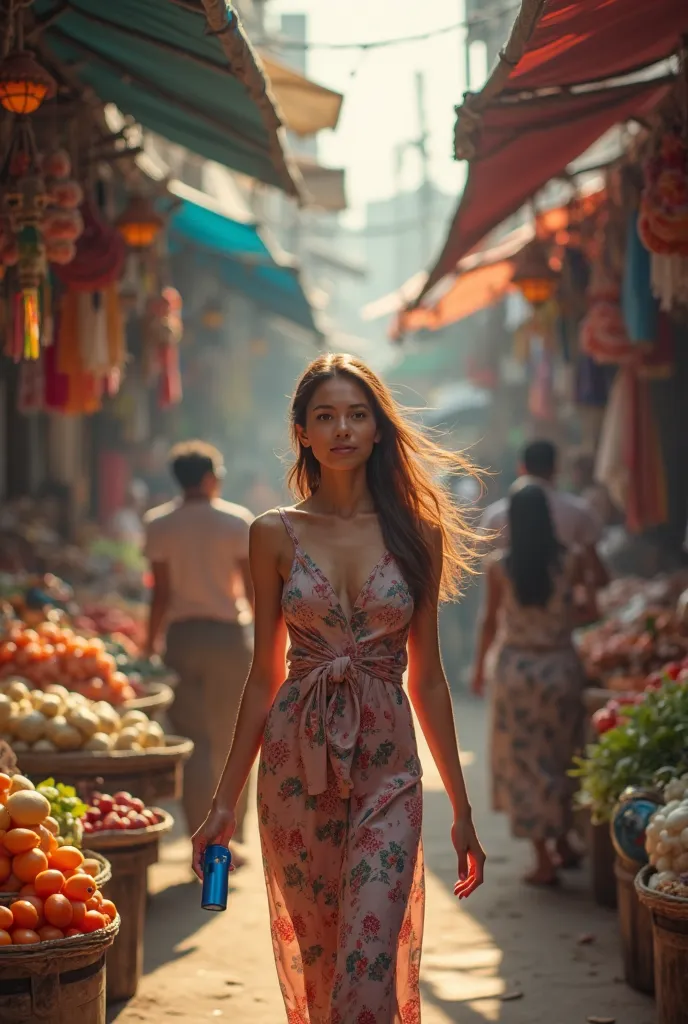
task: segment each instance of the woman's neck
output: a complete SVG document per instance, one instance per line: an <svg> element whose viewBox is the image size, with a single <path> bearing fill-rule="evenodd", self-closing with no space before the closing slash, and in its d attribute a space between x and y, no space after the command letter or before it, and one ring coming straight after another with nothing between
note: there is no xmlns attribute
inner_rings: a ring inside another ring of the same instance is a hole
<svg viewBox="0 0 688 1024"><path fill-rule="evenodd" d="M329 472L324 468L318 489L308 502L310 508L316 513L333 515L343 519L349 519L359 514L375 512L373 500L367 482L366 467L364 466L351 472Z"/></svg>

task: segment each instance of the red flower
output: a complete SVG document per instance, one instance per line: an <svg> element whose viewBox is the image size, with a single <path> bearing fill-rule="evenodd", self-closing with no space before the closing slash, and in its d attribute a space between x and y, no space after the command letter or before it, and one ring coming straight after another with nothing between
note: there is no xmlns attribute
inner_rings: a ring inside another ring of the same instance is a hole
<svg viewBox="0 0 688 1024"><path fill-rule="evenodd" d="M376 1018L374 1013L367 1009L363 1009L358 1015L356 1019L356 1024L376 1024Z"/></svg>
<svg viewBox="0 0 688 1024"><path fill-rule="evenodd" d="M307 929L306 924L303 918L300 914L295 914L292 918L292 922L296 935L300 938L304 938L307 933Z"/></svg>
<svg viewBox="0 0 688 1024"><path fill-rule="evenodd" d="M401 1020L402 1024L420 1024L421 1020L420 1013L420 997L416 997L410 1000L401 1007Z"/></svg>
<svg viewBox="0 0 688 1024"><path fill-rule="evenodd" d="M412 925L410 917L407 917L404 921L400 930L398 940L399 945L403 945L410 942L412 931Z"/></svg>
<svg viewBox="0 0 688 1024"><path fill-rule="evenodd" d="M396 902L403 899L403 894L400 881L398 880L395 885L388 893L388 899L392 902Z"/></svg>
<svg viewBox="0 0 688 1024"><path fill-rule="evenodd" d="M382 848L384 844L378 833L378 831L365 826L361 831L360 835L356 844L357 847L363 849L366 854L373 855Z"/></svg>
<svg viewBox="0 0 688 1024"><path fill-rule="evenodd" d="M364 705L361 711L361 724L360 726L361 732L368 732L374 730L376 726L376 716L372 708L368 705Z"/></svg>
<svg viewBox="0 0 688 1024"><path fill-rule="evenodd" d="M272 842L276 852L283 852L286 847L287 841L287 835L286 830L281 826L279 826L272 831Z"/></svg>
<svg viewBox="0 0 688 1024"><path fill-rule="evenodd" d="M303 850L304 846L303 838L300 829L293 829L289 832L288 841L288 847L291 853L298 854Z"/></svg>
<svg viewBox="0 0 688 1024"><path fill-rule="evenodd" d="M356 964L356 972L359 976L364 974L368 966L368 959L365 957L361 957Z"/></svg>
<svg viewBox="0 0 688 1024"><path fill-rule="evenodd" d="M280 740L269 743L264 753L264 759L269 768L280 768L287 764L289 759L290 749L288 744L283 740Z"/></svg>
<svg viewBox="0 0 688 1024"><path fill-rule="evenodd" d="M375 936L379 933L381 925L379 918L372 913L368 913L364 918L362 924L364 935L369 936Z"/></svg>
<svg viewBox="0 0 688 1024"><path fill-rule="evenodd" d="M274 938L278 938L287 943L294 941L296 937L294 928L290 920L286 918L277 918L272 925L272 933Z"/></svg>
<svg viewBox="0 0 688 1024"><path fill-rule="evenodd" d="M419 831L422 825L422 798L418 795L406 801L404 806L408 816L409 822L412 828Z"/></svg>

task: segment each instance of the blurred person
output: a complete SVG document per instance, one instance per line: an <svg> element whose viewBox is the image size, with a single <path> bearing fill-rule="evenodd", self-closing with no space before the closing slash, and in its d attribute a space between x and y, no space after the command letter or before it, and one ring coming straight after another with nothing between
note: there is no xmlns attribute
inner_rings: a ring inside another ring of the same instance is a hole
<svg viewBox="0 0 688 1024"><path fill-rule="evenodd" d="M204 817L224 765L227 743L234 733L241 697L251 660L252 585L248 557L251 514L246 508L220 499L224 467L222 457L215 448L197 440L174 447L169 456L171 472L182 492L181 498L150 511L146 516L146 554L151 565L153 590L149 616L147 652L155 653L161 633L166 626L165 663L180 676L174 702L168 714L175 732L194 740L195 750L185 767L183 805L190 834L196 832ZM235 841L243 843L248 794L246 789L237 796ZM244 859L234 850L235 865Z"/></svg>
<svg viewBox="0 0 688 1024"><path fill-rule="evenodd" d="M141 551L145 544L145 533L143 518L149 494L147 485L141 479L133 479L128 486L124 506L114 512L110 520L108 528L109 532L116 541L133 546Z"/></svg>
<svg viewBox="0 0 688 1024"><path fill-rule="evenodd" d="M491 764L493 809L508 814L513 836L531 840L535 855L535 867L524 879L535 886L557 884L559 867L575 867L580 859L569 840L572 823L572 801L576 786L567 773L583 740L584 708L582 700L584 673L572 642L572 631L575 625L572 596L575 586L587 585L586 556L584 549L564 546L556 536L548 493L537 483L521 482L513 487L508 510L508 546L487 556L486 593L480 625L471 690L482 697L488 675L491 710Z"/></svg>
<svg viewBox="0 0 688 1024"><path fill-rule="evenodd" d="M537 440L527 444L523 451L519 472L519 482L531 481L538 484L546 495L557 539L566 548L579 547L585 551L586 570L590 575L589 584L592 592L605 586L610 579L607 570L600 558L597 549L603 533L603 521L584 498L557 489L555 485L557 473L557 450L554 444L546 440ZM481 525L486 533L492 534L492 544L496 547L509 546L509 515L510 499L506 497L492 504L484 512Z"/></svg>
<svg viewBox="0 0 688 1024"><path fill-rule="evenodd" d="M460 762L450 695L438 648L438 600L454 595L474 541L450 495L435 479L439 469L466 471L461 458L434 445L406 419L380 378L353 356L329 354L314 360L298 383L291 407L292 436L297 459L289 477L298 504L266 513L251 526L251 565L256 596L256 650L227 763L206 821L194 838L194 867L200 877L206 844L229 842L236 828L236 802L259 751L259 821L277 970L289 1020L390 1022L420 1018L418 965L422 941L424 893L421 772L411 710L402 682L409 657L408 691L454 809L450 836L458 859L457 897L466 897L482 883L485 857L476 835ZM285 648L290 640L285 681ZM354 966L369 960L366 972Z"/></svg>

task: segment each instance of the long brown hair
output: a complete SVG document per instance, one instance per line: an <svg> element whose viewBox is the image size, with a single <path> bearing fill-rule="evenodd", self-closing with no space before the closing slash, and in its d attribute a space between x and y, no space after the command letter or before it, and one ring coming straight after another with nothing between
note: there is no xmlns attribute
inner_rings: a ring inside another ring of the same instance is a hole
<svg viewBox="0 0 688 1024"><path fill-rule="evenodd" d="M291 403L291 431L296 460L288 475L288 482L293 492L302 500L317 492L321 477L320 466L311 449L300 444L296 427L306 428L307 410L317 388L324 382L337 376L346 376L360 386L367 395L380 434L367 465L367 481L379 520L386 547L399 564L416 601L421 602L428 594L431 582L429 569L432 559L427 528L437 528L441 533L443 549L443 569L439 587L441 600L450 600L460 594L460 580L464 570L471 571L479 536L467 523L447 487L439 478L454 475L475 475L475 469L465 455L445 450L408 419L382 380L362 361L348 354L326 354L317 358L308 366L297 385Z"/></svg>

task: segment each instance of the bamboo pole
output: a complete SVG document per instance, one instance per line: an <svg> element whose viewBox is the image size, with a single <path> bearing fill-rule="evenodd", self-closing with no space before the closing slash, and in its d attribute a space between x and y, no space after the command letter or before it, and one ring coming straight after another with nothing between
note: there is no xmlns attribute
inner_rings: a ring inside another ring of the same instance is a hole
<svg viewBox="0 0 688 1024"><path fill-rule="evenodd" d="M476 93L467 92L464 97L464 103L455 108L456 118L454 133L454 154L456 160L472 160L476 153L476 138L484 110L504 89L511 73L521 59L545 8L548 0L521 0L521 6L506 44L500 52L498 62L480 91Z"/></svg>
<svg viewBox="0 0 688 1024"><path fill-rule="evenodd" d="M299 200L303 200L303 182L296 164L287 156L285 135L275 99L271 95L258 57L253 50L234 11L227 0L202 0L211 33L218 38L232 69L260 110L268 136L270 155L274 166L282 180L286 192Z"/></svg>

